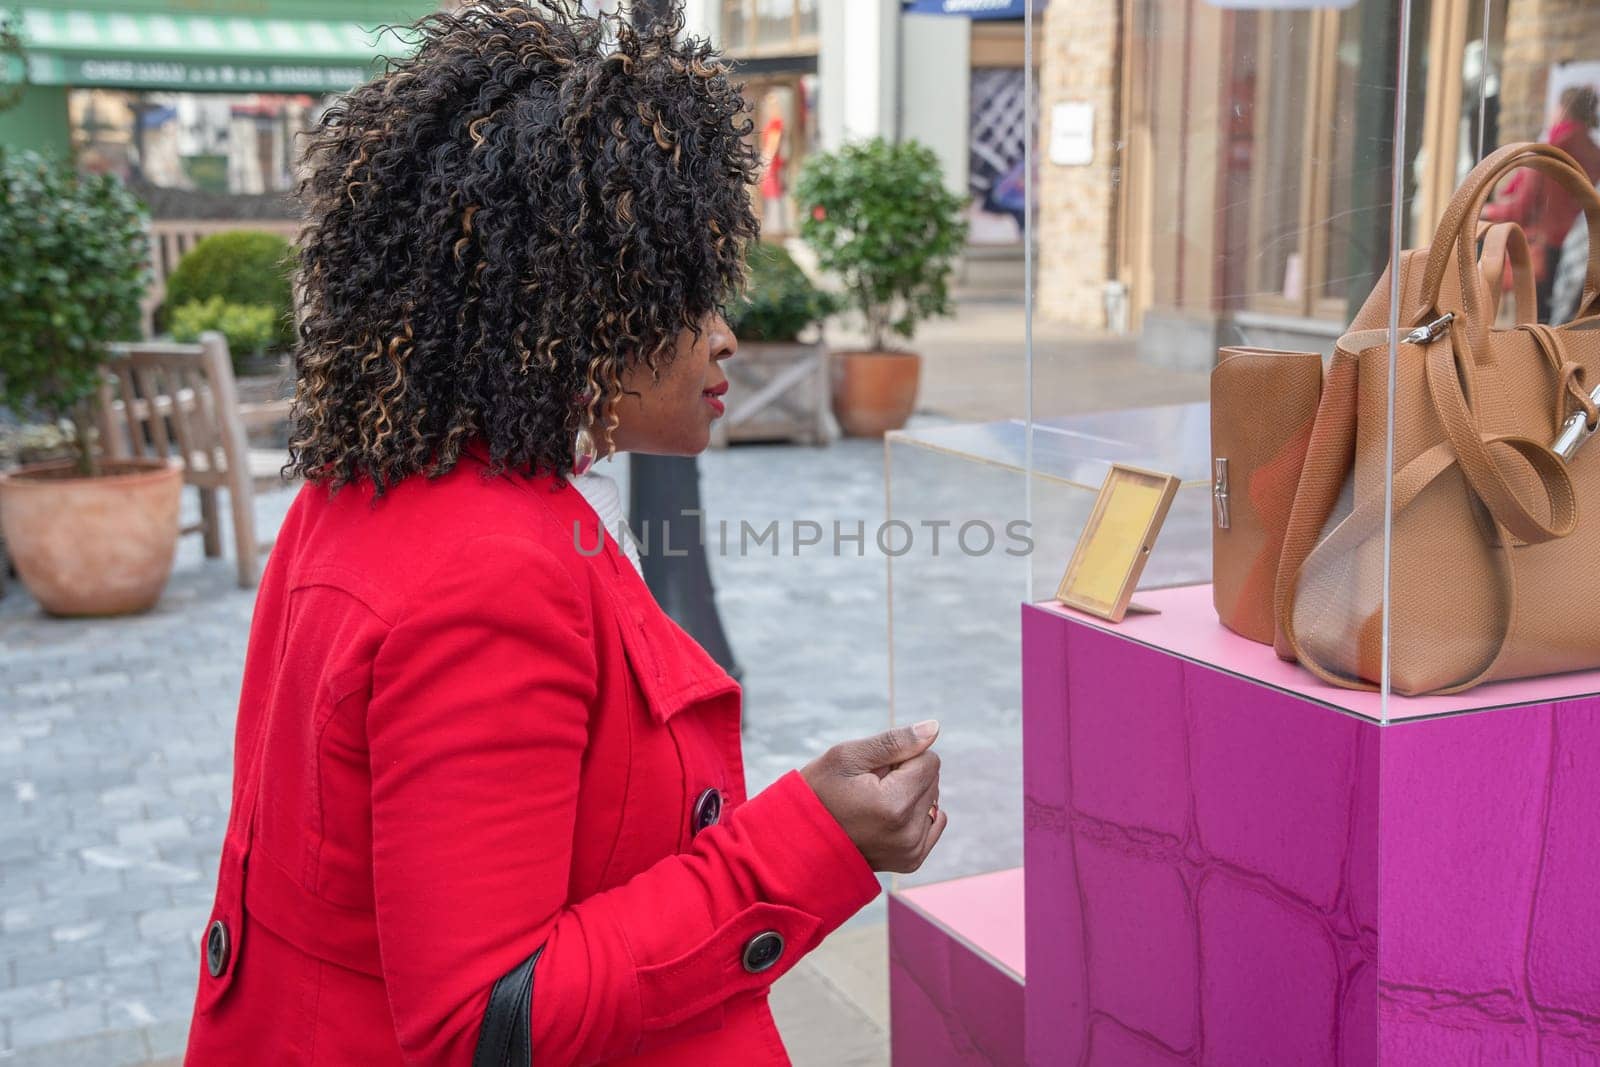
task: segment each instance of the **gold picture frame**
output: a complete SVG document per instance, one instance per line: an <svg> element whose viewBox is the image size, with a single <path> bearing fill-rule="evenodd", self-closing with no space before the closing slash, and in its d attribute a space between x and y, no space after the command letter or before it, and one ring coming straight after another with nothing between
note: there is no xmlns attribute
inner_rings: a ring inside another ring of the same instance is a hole
<svg viewBox="0 0 1600 1067"><path fill-rule="evenodd" d="M1061 603L1112 622L1120 622L1130 609L1132 596L1179 487L1178 477L1121 464L1111 465L1055 596Z"/></svg>

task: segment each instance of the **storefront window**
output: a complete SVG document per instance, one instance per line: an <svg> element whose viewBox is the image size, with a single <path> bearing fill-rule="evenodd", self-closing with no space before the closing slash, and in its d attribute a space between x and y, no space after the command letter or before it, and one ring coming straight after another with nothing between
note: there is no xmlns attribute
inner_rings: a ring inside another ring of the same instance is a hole
<svg viewBox="0 0 1600 1067"><path fill-rule="evenodd" d="M796 7L794 0L757 0L756 44L760 47L787 43L793 38Z"/></svg>
<svg viewBox="0 0 1600 1067"><path fill-rule="evenodd" d="M722 29L723 39L731 50L737 50L748 46L751 26L748 11L749 5L743 0L725 0L723 7Z"/></svg>
<svg viewBox="0 0 1600 1067"><path fill-rule="evenodd" d="M1250 104L1254 135L1247 144L1251 162L1250 181L1259 194L1252 199L1256 209L1252 220L1250 246L1255 252L1250 286L1253 301L1280 310L1299 310L1306 288L1303 236L1306 232L1304 184L1304 170L1307 153L1309 103L1306 82L1316 16L1308 13L1261 15L1247 21L1254 22L1247 49L1237 58L1241 67L1254 72L1255 92Z"/></svg>
<svg viewBox="0 0 1600 1067"><path fill-rule="evenodd" d="M276 195L292 191L298 182L297 163L303 133L311 127L329 97L298 94L169 93L98 89L72 90L68 99L71 139L80 167L95 172L114 173L141 189L224 195Z"/></svg>
<svg viewBox="0 0 1600 1067"><path fill-rule="evenodd" d="M722 40L730 54L748 56L753 54L778 55L815 52L817 47L817 0L722 0Z"/></svg>
<svg viewBox="0 0 1600 1067"><path fill-rule="evenodd" d="M1352 237L1371 217L1361 209L1359 195L1373 175L1358 173L1371 154L1361 152L1361 109L1375 106L1362 96L1363 52L1391 42L1373 38L1365 7L1343 11L1275 12L1239 16L1234 29L1239 68L1254 85L1242 104L1250 110L1247 136L1237 145L1249 155L1247 198L1253 212L1249 227L1250 273L1237 302L1246 309L1330 321L1342 318L1356 289L1363 295L1373 280L1366 266L1374 253Z"/></svg>
<svg viewBox="0 0 1600 1067"><path fill-rule="evenodd" d="M818 31L818 23L817 0L800 0L796 3L797 25L798 32L801 38L815 37Z"/></svg>
<svg viewBox="0 0 1600 1067"><path fill-rule="evenodd" d="M1329 160L1355 160L1358 156L1355 115L1360 77L1360 25L1356 19L1346 18L1339 21L1337 42L1332 54L1333 80L1326 133ZM1329 181L1327 190L1325 222L1322 244L1321 280L1316 294L1329 303L1325 310L1330 315L1338 316L1351 296L1352 232L1350 221L1354 204L1353 188L1351 182ZM1321 314L1324 309L1318 304L1316 313Z"/></svg>

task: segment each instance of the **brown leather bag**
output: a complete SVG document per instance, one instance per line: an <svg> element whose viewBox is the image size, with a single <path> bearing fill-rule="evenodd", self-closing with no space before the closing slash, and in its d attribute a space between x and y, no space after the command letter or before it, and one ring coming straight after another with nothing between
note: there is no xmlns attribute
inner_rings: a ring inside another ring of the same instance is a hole
<svg viewBox="0 0 1600 1067"><path fill-rule="evenodd" d="M1229 629L1258 642L1272 644L1274 634L1274 595L1277 567L1320 396L1323 366L1321 354L1245 347L1222 348L1210 379L1213 488L1213 600L1219 619Z"/></svg>
<svg viewBox="0 0 1600 1067"><path fill-rule="evenodd" d="M1276 576L1290 514L1320 399L1323 365L1319 353L1232 346L1221 349L1210 380L1213 493L1213 601L1220 621L1236 633L1264 644L1274 644ZM1533 321L1536 309L1535 285L1527 238L1517 223L1480 224L1480 275L1491 317L1498 313L1508 266L1515 294L1516 321Z"/></svg>
<svg viewBox="0 0 1600 1067"><path fill-rule="evenodd" d="M1475 168L1452 199L1429 248L1404 252L1390 270L1398 277L1400 338L1395 363L1392 505L1387 498L1391 275L1388 271L1337 348L1326 381L1280 559L1277 592L1277 650L1335 685L1374 689L1383 673L1384 518L1391 510L1388 663L1393 691L1406 695L1463 690L1483 682L1600 666L1600 521L1579 511L1600 508L1600 450L1576 450L1600 422L1592 387L1600 380L1600 242L1591 242L1588 274L1577 320L1558 328L1527 322L1496 330L1473 251L1480 207L1499 180L1518 167L1536 168L1571 192L1586 214L1591 234L1600 234L1600 196L1571 157L1547 144L1518 144L1496 151Z"/></svg>

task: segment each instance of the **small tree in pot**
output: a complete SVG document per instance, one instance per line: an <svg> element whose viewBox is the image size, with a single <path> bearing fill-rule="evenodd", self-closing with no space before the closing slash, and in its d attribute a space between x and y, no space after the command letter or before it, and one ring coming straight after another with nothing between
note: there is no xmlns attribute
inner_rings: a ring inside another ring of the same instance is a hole
<svg viewBox="0 0 1600 1067"><path fill-rule="evenodd" d="M142 208L115 177L80 175L67 163L0 147L0 364L0 404L22 415L44 417L70 427L75 459L24 466L0 476L0 530L19 574L47 611L58 614L110 614L147 609L157 598L170 570L177 539L181 468L164 462L103 462L94 450L94 406L110 342L138 335L140 299L145 291L148 242Z"/></svg>
<svg viewBox="0 0 1600 1067"><path fill-rule="evenodd" d="M809 157L795 188L801 211L800 237L816 252L820 266L840 279L845 300L865 318L869 350L834 353L834 409L842 427L852 435L873 436L903 426L914 406L921 361L917 354L889 349L891 335L912 339L921 320L953 313L947 282L966 235L962 200L945 187L939 160L929 148L915 141L892 144L880 138L848 145L838 151Z"/></svg>
<svg viewBox="0 0 1600 1067"><path fill-rule="evenodd" d="M729 413L713 427L719 439L805 439L817 444L827 440L825 365L820 330L814 338L801 340L841 306L836 296L818 289L781 245L759 243L752 245L747 255L748 275L745 293L728 311L730 326L739 340L739 357L724 365L734 387L729 393Z"/></svg>
<svg viewBox="0 0 1600 1067"><path fill-rule="evenodd" d="M270 372L295 343L295 322L291 280L296 267L296 252L285 238L265 231L237 230L207 236L182 257L167 281L162 321L176 341L195 342L204 331L215 330L226 335L237 375Z"/></svg>

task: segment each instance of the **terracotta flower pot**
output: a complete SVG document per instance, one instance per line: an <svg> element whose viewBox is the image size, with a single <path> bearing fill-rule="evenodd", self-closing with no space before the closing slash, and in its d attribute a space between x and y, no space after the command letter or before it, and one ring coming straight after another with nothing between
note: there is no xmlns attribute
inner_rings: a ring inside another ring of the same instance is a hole
<svg viewBox="0 0 1600 1067"><path fill-rule="evenodd" d="M920 376L921 356L915 353L891 351L841 351L832 353L833 411L846 435L862 437L881 437L885 432L903 427L914 409Z"/></svg>
<svg viewBox="0 0 1600 1067"><path fill-rule="evenodd" d="M125 460L106 463L102 477L78 478L70 461L25 466L0 475L0 531L18 574L47 613L66 616L130 614L147 610L156 603L171 571L178 537L182 469L158 460Z"/></svg>

